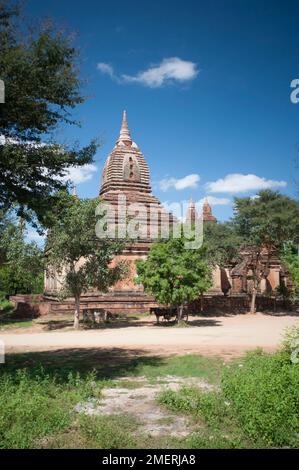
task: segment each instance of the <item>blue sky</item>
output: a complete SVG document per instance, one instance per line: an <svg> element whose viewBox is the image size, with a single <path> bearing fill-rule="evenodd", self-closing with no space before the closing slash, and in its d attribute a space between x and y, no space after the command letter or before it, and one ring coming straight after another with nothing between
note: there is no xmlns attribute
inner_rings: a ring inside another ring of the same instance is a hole
<svg viewBox="0 0 299 470"><path fill-rule="evenodd" d="M132 136L143 152L150 166L153 191L162 201L200 200L207 195L214 204L213 211L220 220L228 219L232 213L232 202L234 196L254 195L263 186L276 188L292 196L296 196L295 175L295 161L299 139L299 104L293 104L290 99L290 82L299 76L298 29L299 3L294 1L219 0L215 1L112 1L28 0L26 10L29 16L51 16L60 24L78 32L76 43L81 50L81 74L88 81L83 91L90 98L76 110L75 117L82 121L82 127L61 128L57 135L58 139L79 140L82 145L97 136L104 142L96 157L94 172L87 169L84 181L77 185L79 197L95 197L98 193L102 167L118 136L123 109L127 110L128 121ZM77 173L75 178L77 182L84 177Z"/></svg>

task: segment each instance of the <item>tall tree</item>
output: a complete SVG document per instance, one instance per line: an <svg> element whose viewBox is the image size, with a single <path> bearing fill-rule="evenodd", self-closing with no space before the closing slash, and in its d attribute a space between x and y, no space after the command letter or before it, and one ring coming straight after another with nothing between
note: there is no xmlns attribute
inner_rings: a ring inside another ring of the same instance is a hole
<svg viewBox="0 0 299 470"><path fill-rule="evenodd" d="M288 269L290 279L292 283L292 297L295 302L299 297L299 260L298 247L297 247L290 243L286 243L282 255L282 260Z"/></svg>
<svg viewBox="0 0 299 470"><path fill-rule="evenodd" d="M240 248L244 242L244 240L242 236L236 232L233 222L224 222L222 223L210 223L204 224L204 245L206 249L207 257L209 259L209 263L215 266L226 267L230 264L233 264L240 260Z"/></svg>
<svg viewBox="0 0 299 470"><path fill-rule="evenodd" d="M136 281L144 286L145 291L154 296L157 302L169 305L176 305L178 312L178 321L182 316L184 302L196 300L211 287L211 270L206 260L205 248L189 249L185 247L186 239L182 238L172 238L165 242L155 243L151 248L147 259L136 261L138 277Z"/></svg>
<svg viewBox="0 0 299 470"><path fill-rule="evenodd" d="M20 8L5 0L0 0L0 78L5 84L5 103L0 105L0 209L6 209L17 203L19 215L28 219L32 217L32 210L41 222L45 224L45 209L54 204L53 193L66 187L63 177L70 166L80 166L91 162L97 147L95 140L81 150L77 144L70 146L58 144L53 140L54 131L62 124L78 124L71 118L71 110L84 101L81 91L81 84L77 62L78 54L72 44L72 39L49 23L31 28L24 24L20 19Z"/></svg>
<svg viewBox="0 0 299 470"><path fill-rule="evenodd" d="M97 238L95 231L96 224L101 216L95 215L95 210L99 203L99 199L89 200L91 199L80 200L76 197L69 196L70 201L61 212L53 223L48 235L46 253L46 261L47 267L50 271L54 270L60 275L61 283L61 292L75 298L74 328L79 328L81 295L91 288L95 288L102 292L106 292L110 286L123 277L127 272L127 266L125 262L120 262L112 267L111 263L114 257L122 251L124 244L105 238Z"/></svg>
<svg viewBox="0 0 299 470"><path fill-rule="evenodd" d="M277 192L269 190L265 190L260 192L255 198L235 198L235 208L233 221L237 234L245 240L244 249L248 261L248 265L252 271L252 279L253 283L250 313L255 313L256 296L262 279L268 276L270 259L273 254L280 255L285 242L289 241L297 245L299 242L299 202Z"/></svg>
<svg viewBox="0 0 299 470"><path fill-rule="evenodd" d="M44 259L43 251L36 243L26 241L26 232L22 224L14 222L13 219L7 218L4 228L2 222L2 227L0 241L0 250L2 257L0 264L0 290L8 295L14 295L19 293L26 294L41 293L43 289Z"/></svg>

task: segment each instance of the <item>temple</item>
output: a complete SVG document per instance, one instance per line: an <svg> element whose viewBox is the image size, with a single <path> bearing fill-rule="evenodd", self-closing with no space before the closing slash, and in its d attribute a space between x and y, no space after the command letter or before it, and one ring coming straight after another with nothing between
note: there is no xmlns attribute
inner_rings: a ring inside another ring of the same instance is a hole
<svg viewBox="0 0 299 470"><path fill-rule="evenodd" d="M82 301L89 307L100 307L116 312L147 312L152 307L156 306L154 299L144 293L143 286L135 284L136 272L135 260L145 259L153 242L159 239L168 238L170 228L177 222L173 215L165 210L159 199L152 194L149 168L143 154L136 143L132 139L127 120L126 111L124 111L119 136L114 147L108 157L103 169L99 197L102 203L108 205L108 223L110 218L115 230L115 236L121 233L122 225L130 222L134 235L126 245L121 255L117 256L113 262L124 260L128 263L129 271L125 279L118 282L106 294L93 290L83 296ZM213 286L205 295L206 307L218 307L224 310L226 305L233 311L234 299L237 306L246 305L251 288L249 253L243 252L241 261L238 265L231 264L224 268L215 267L213 273ZM273 255L268 264L268 273L263 281L260 295L265 297L284 282L286 275L278 259ZM200 216L204 224L216 224L218 219L213 215L211 206L207 198L203 202L201 216L197 213L195 203L190 199L186 220L193 223ZM59 276L55 273L46 272L45 277L45 285L44 298L50 302L56 302L57 311L59 311L57 294L60 288ZM73 193L74 197L78 197L75 187ZM52 304L51 310L55 309Z"/></svg>

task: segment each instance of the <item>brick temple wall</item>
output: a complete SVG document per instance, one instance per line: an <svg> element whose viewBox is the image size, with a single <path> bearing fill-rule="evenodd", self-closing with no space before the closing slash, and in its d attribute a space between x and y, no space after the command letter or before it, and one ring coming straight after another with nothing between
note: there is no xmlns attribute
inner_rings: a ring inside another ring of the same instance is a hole
<svg viewBox="0 0 299 470"><path fill-rule="evenodd" d="M135 296L130 295L124 296L118 296L116 301L113 295L109 295L92 297L82 297L81 308L103 308L117 314L121 313L126 314L139 314L149 312L151 307L159 306L156 302L148 296L136 293ZM16 318L33 318L47 314L62 314L73 313L74 309L74 303L71 298L61 302L49 297L45 298L38 296L23 296L14 296L10 299L15 305L15 311L13 315ZM211 296L205 295L202 300L195 301L189 305L189 314L229 314L247 313L250 308L250 296L246 295L236 296ZM294 305L287 301L280 299L258 295L256 300L257 304L257 311L294 311L299 308L299 304Z"/></svg>

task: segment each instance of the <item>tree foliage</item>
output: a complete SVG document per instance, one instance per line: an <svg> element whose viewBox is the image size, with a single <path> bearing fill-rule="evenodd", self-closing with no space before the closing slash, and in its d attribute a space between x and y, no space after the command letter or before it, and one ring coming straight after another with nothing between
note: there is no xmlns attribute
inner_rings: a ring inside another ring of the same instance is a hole
<svg viewBox="0 0 299 470"><path fill-rule="evenodd" d="M100 217L94 213L99 203L98 199L86 199L80 200L75 197L69 196L69 202L57 217L48 235L46 252L47 266L50 272L54 270L61 275L62 282L61 289L66 295L71 295L75 298L76 308L74 322L75 327L79 327L80 307L80 299L83 293L87 292L90 288L94 288L102 292L106 292L110 286L123 277L127 271L127 267L124 262L120 262L112 267L111 263L115 255L119 254L123 248L123 244L106 238L102 239L97 238L95 231L96 224ZM68 197L64 195L64 200Z"/></svg>
<svg viewBox="0 0 299 470"><path fill-rule="evenodd" d="M71 117L71 110L85 100L80 91L81 85L77 63L77 52L73 46L71 38L51 24L35 25L32 29L20 21L20 10L9 2L0 0L0 78L5 82L5 103L0 105L0 208L6 209L16 202L20 216L30 218L33 211L41 222L45 224L44 210L54 203L53 193L65 187L64 177L68 168L72 166L80 166L91 162L97 147L95 140L81 150L77 144L72 146L57 144L53 139L53 132L62 124L75 122Z"/></svg>
<svg viewBox="0 0 299 470"><path fill-rule="evenodd" d="M244 242L244 238L236 232L234 225L230 222L226 222L222 223L208 223L204 225L204 244L210 264L224 267L237 262L240 258L240 248Z"/></svg>
<svg viewBox="0 0 299 470"><path fill-rule="evenodd" d="M292 242L297 245L299 242L299 202L281 193L269 190L259 192L256 198L235 198L235 211L233 221L234 226L237 234L244 239L244 247L246 254L248 265L252 272L251 279L253 283L251 309L251 313L254 313L256 296L261 280L269 275L269 264L272 254L279 255L286 241Z"/></svg>
<svg viewBox="0 0 299 470"><path fill-rule="evenodd" d="M4 223L2 221L2 228L0 240L0 251L2 254L0 269L0 290L8 295L23 294L30 294L41 293L43 290L43 272L44 267L43 256L43 250L37 246L35 242L27 242L25 238L26 233L22 224L15 224L12 219L7 218L5 228L3 228Z"/></svg>
<svg viewBox="0 0 299 470"><path fill-rule="evenodd" d="M235 199L235 213L233 221L238 235L243 237L247 245L261 247L265 247L278 252L282 249L285 242L290 241L299 244L299 202L287 196L275 191L266 190L259 192L256 198L252 198L248 197Z"/></svg>
<svg viewBox="0 0 299 470"><path fill-rule="evenodd" d="M185 245L185 241L183 237L180 238L173 238L165 242L155 243L151 248L148 257L145 261L142 260L136 261L138 277L136 281L144 286L146 292L154 296L157 302L164 304L180 307L186 301L196 300L211 287L211 270L206 260L206 253L204 248L190 249L186 249Z"/></svg>
<svg viewBox="0 0 299 470"><path fill-rule="evenodd" d="M299 261L298 250L295 246L290 243L287 243L284 248L282 256L282 261L286 266L289 272L289 276L291 281L293 285L292 294L293 299L295 300L299 298Z"/></svg>

